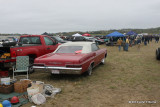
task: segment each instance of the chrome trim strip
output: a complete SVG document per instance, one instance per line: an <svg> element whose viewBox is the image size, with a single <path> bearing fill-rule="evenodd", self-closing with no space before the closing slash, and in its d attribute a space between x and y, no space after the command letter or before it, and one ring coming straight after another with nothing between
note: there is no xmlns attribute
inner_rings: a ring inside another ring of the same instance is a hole
<svg viewBox="0 0 160 107"><path fill-rule="evenodd" d="M82 68L73 68L61 67L54 67L48 66L50 67L44 66L33 66L33 69L49 69L62 70L82 70Z"/></svg>

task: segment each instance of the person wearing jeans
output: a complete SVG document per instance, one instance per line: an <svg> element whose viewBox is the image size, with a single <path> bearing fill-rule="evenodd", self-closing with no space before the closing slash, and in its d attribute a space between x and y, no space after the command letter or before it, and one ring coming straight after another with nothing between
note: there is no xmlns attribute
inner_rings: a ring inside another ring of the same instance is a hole
<svg viewBox="0 0 160 107"><path fill-rule="evenodd" d="M127 36L126 42L125 51L128 51L129 44L129 40Z"/></svg>
<svg viewBox="0 0 160 107"><path fill-rule="evenodd" d="M118 47L120 52L121 49L122 41L122 40L120 37L117 41Z"/></svg>

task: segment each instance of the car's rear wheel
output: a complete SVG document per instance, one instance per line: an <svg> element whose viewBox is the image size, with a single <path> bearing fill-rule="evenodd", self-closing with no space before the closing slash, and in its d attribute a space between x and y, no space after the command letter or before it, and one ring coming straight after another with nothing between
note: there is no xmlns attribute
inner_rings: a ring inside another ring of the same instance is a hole
<svg viewBox="0 0 160 107"><path fill-rule="evenodd" d="M159 47L156 51L156 59L159 60L160 60L160 51Z"/></svg>
<svg viewBox="0 0 160 107"><path fill-rule="evenodd" d="M89 77L92 73L92 66L91 64L86 72L86 73Z"/></svg>

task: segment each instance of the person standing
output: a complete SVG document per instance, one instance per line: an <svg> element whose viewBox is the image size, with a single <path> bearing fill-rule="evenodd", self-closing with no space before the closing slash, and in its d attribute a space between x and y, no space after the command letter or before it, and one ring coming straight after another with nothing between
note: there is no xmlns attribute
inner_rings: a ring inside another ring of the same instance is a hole
<svg viewBox="0 0 160 107"><path fill-rule="evenodd" d="M119 50L120 51L121 51L122 39L120 37L117 41L118 46Z"/></svg>
<svg viewBox="0 0 160 107"><path fill-rule="evenodd" d="M157 44L159 41L159 36L157 36L155 38Z"/></svg>
<svg viewBox="0 0 160 107"><path fill-rule="evenodd" d="M113 46L113 37L111 37L110 40L111 46Z"/></svg>
<svg viewBox="0 0 160 107"><path fill-rule="evenodd" d="M16 36L15 41L18 42L18 38Z"/></svg>
<svg viewBox="0 0 160 107"><path fill-rule="evenodd" d="M125 51L128 51L129 43L129 38L127 36L126 41Z"/></svg>
<svg viewBox="0 0 160 107"><path fill-rule="evenodd" d="M144 38L144 44L146 47L148 39L146 35Z"/></svg>
<svg viewBox="0 0 160 107"><path fill-rule="evenodd" d="M140 50L141 38L138 36L136 38L137 42L137 46L138 44L137 48L139 52Z"/></svg>
<svg viewBox="0 0 160 107"><path fill-rule="evenodd" d="M149 45L150 38L151 37L147 36L147 41Z"/></svg>

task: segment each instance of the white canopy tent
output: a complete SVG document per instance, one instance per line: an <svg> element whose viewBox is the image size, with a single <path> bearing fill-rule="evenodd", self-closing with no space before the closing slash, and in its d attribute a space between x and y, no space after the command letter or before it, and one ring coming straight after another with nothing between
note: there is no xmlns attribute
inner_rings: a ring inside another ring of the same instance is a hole
<svg viewBox="0 0 160 107"><path fill-rule="evenodd" d="M73 36L83 36L81 34L77 33L75 34L71 35Z"/></svg>

